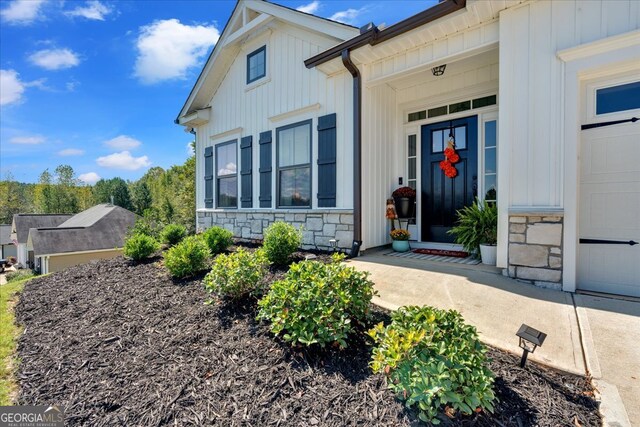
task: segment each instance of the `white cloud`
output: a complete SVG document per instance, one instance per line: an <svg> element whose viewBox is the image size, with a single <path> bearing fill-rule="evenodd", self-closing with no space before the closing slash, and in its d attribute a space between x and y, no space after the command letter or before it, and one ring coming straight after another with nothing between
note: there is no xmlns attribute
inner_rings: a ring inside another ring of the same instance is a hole
<svg viewBox="0 0 640 427"><path fill-rule="evenodd" d="M102 178L96 173L94 172L90 172L88 173L80 174L78 177L79 179L87 184L94 184Z"/></svg>
<svg viewBox="0 0 640 427"><path fill-rule="evenodd" d="M12 24L18 24L27 25L39 18L39 12L41 7L45 2L45 0L16 0L9 3L9 6L1 10L0 14L5 21Z"/></svg>
<svg viewBox="0 0 640 427"><path fill-rule="evenodd" d="M139 147L142 143L138 140L125 135L121 135L105 142L104 143L107 147L118 150L128 150L133 149Z"/></svg>
<svg viewBox="0 0 640 427"><path fill-rule="evenodd" d="M59 157L60 156L78 156L84 154L84 150L71 148L67 148L69 149L64 149L58 152Z"/></svg>
<svg viewBox="0 0 640 427"><path fill-rule="evenodd" d="M97 164L103 167L127 170L136 170L141 168L150 166L151 164L147 156L135 157L131 156L129 151L121 151L123 152L116 153L102 157L100 157L96 160Z"/></svg>
<svg viewBox="0 0 640 427"><path fill-rule="evenodd" d="M220 35L218 29L213 26L196 25L192 26L182 24L176 19L156 21L140 28L140 34L136 43L138 54L136 61L134 75L147 85L170 79L185 79L189 69L198 66L201 60L206 54L209 48L218 41Z"/></svg>
<svg viewBox="0 0 640 427"><path fill-rule="evenodd" d="M14 70L0 70L0 105L6 105L20 101L25 90L24 83L20 81L18 73Z"/></svg>
<svg viewBox="0 0 640 427"><path fill-rule="evenodd" d="M112 12L112 8L96 0L86 1L86 6L82 7L77 7L70 11L65 12L65 15L72 17L83 17L87 19L104 21L106 16Z"/></svg>
<svg viewBox="0 0 640 427"><path fill-rule="evenodd" d="M41 143L45 142L46 138L40 135L35 135L33 136L17 136L10 139L10 143L14 144L33 145L41 144Z"/></svg>
<svg viewBox="0 0 640 427"><path fill-rule="evenodd" d="M62 49L46 49L38 51L29 56L29 60L36 65L49 70L56 70L68 68L79 65L80 61L78 55L69 49L64 48Z"/></svg>
<svg viewBox="0 0 640 427"><path fill-rule="evenodd" d="M220 175L235 174L237 171L237 165L234 163L230 162L225 165L225 167L218 170L218 174Z"/></svg>
<svg viewBox="0 0 640 427"><path fill-rule="evenodd" d="M317 0L315 0L310 3L306 5L302 5L296 8L296 10L306 13L313 14L318 10L320 6L320 2Z"/></svg>
<svg viewBox="0 0 640 427"><path fill-rule="evenodd" d="M351 8L344 11L339 11L332 15L329 19L343 23L348 24L354 24L356 20L359 16L363 9L353 9Z"/></svg>

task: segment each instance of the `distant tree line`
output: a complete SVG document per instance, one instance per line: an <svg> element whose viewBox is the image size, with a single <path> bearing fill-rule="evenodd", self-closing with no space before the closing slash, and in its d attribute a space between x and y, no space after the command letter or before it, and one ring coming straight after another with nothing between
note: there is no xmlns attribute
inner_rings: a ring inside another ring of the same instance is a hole
<svg viewBox="0 0 640 427"><path fill-rule="evenodd" d="M18 183L9 172L0 183L0 224L10 224L15 213L78 213L96 204L113 202L114 204L130 210L158 224L178 223L184 225L192 233L195 229L195 156L192 155L184 164L173 166L166 170L160 167L152 167L137 181L126 181L121 178L101 179L92 186L84 184L78 180L72 167L68 165L60 165L52 173L47 169L40 175L38 184Z"/></svg>

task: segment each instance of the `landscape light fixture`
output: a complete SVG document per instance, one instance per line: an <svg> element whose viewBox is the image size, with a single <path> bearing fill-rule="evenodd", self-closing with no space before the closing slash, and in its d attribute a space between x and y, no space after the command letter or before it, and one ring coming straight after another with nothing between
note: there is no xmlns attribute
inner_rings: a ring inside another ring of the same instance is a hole
<svg viewBox="0 0 640 427"><path fill-rule="evenodd" d="M523 368L524 367L529 353L533 353L537 347L542 345L546 338L547 334L537 330L523 323L520 328L516 334L519 338L519 347L523 349L523 352L520 363L520 367Z"/></svg>
<svg viewBox="0 0 640 427"><path fill-rule="evenodd" d="M336 252L338 244L338 240L336 239L331 239L330 238L329 243L332 249L332 252Z"/></svg>
<svg viewBox="0 0 640 427"><path fill-rule="evenodd" d="M432 74L435 76L440 76L444 74L446 68L446 64L442 64L444 65L437 66L432 68Z"/></svg>

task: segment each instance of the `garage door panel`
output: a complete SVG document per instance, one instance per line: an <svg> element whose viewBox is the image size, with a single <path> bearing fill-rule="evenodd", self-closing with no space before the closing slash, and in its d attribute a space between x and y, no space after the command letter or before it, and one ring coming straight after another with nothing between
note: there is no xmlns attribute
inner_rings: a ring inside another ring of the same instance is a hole
<svg viewBox="0 0 640 427"><path fill-rule="evenodd" d="M625 123L581 131L580 162L580 186L578 220L580 238L610 241L640 241L640 123ZM640 297L640 245L633 246L621 244L588 244L580 243L578 247L577 286L580 289ZM626 113L619 118L628 118Z"/></svg>
<svg viewBox="0 0 640 427"><path fill-rule="evenodd" d="M620 135L595 138L588 145L587 149L589 153L589 161L585 163L585 177L591 174L604 174L608 175L626 172L640 172L640 147L637 135L627 134L618 134Z"/></svg>
<svg viewBox="0 0 640 427"><path fill-rule="evenodd" d="M636 186L636 191L614 191L610 185L592 185L584 186L583 191L584 198L580 215L581 238L607 238L628 239L640 235L640 184L626 184L627 187Z"/></svg>
<svg viewBox="0 0 640 427"><path fill-rule="evenodd" d="M581 267L577 278L581 289L640 297L640 287L638 282L640 277L640 246L625 246L613 247L606 245L587 245L581 244L579 262Z"/></svg>

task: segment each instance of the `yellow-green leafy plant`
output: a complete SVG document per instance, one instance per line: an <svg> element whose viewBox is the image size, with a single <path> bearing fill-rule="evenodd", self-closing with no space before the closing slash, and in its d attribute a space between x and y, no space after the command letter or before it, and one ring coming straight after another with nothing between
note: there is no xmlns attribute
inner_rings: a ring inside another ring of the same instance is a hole
<svg viewBox="0 0 640 427"><path fill-rule="evenodd" d="M158 242L152 237L148 235L140 233L136 233L126 238L123 250L123 255L136 261L143 260L159 250L160 246Z"/></svg>
<svg viewBox="0 0 640 427"><path fill-rule="evenodd" d="M214 226L207 229L202 235L203 240L205 241L213 255L221 253L227 250L227 248L233 244L233 233L230 231L221 227Z"/></svg>
<svg viewBox="0 0 640 427"><path fill-rule="evenodd" d="M177 224L169 224L164 227L160 234L162 242L170 246L174 246L185 238L187 234L187 229L183 225Z"/></svg>
<svg viewBox="0 0 640 427"><path fill-rule="evenodd" d="M462 316L454 310L441 310L430 307L407 306L399 309L393 313L391 323L385 327L381 322L368 332L375 342L371 365L373 372L383 372L389 379L388 384L405 403L407 407L414 407L422 421L440 424L439 416L447 406L449 415L460 411L465 416L481 410L493 411L495 396L493 388L494 376L487 366L486 348L481 344L475 328L464 323Z"/></svg>
<svg viewBox="0 0 640 427"><path fill-rule="evenodd" d="M289 258L300 246L302 242L302 236L301 229L297 230L293 225L280 221L276 221L264 230L264 236L263 247L267 257L271 263L278 265L284 265L288 263Z"/></svg>
<svg viewBox="0 0 640 427"><path fill-rule="evenodd" d="M368 279L368 273L358 271L341 263L345 255L336 255L330 264L314 261L304 261L292 264L284 279L273 283L267 295L259 301L258 319L270 321L270 331L295 345L301 344L309 346L317 344L323 347L327 344L336 344L343 348L347 346L348 335L353 332L355 324L364 322L368 313L370 302L375 293L372 282Z"/></svg>
<svg viewBox="0 0 640 427"><path fill-rule="evenodd" d="M165 266L169 271L173 277L180 278L191 276L208 268L210 257L210 252L206 243L198 236L189 236L165 252L164 257L164 262Z"/></svg>
<svg viewBox="0 0 640 427"><path fill-rule="evenodd" d="M216 257L212 269L207 275L204 280L204 286L210 292L222 298L239 299L252 294L257 295L262 293L261 285L269 264L263 250L258 250L254 252L248 252L240 247L236 252L229 254L222 254Z"/></svg>

